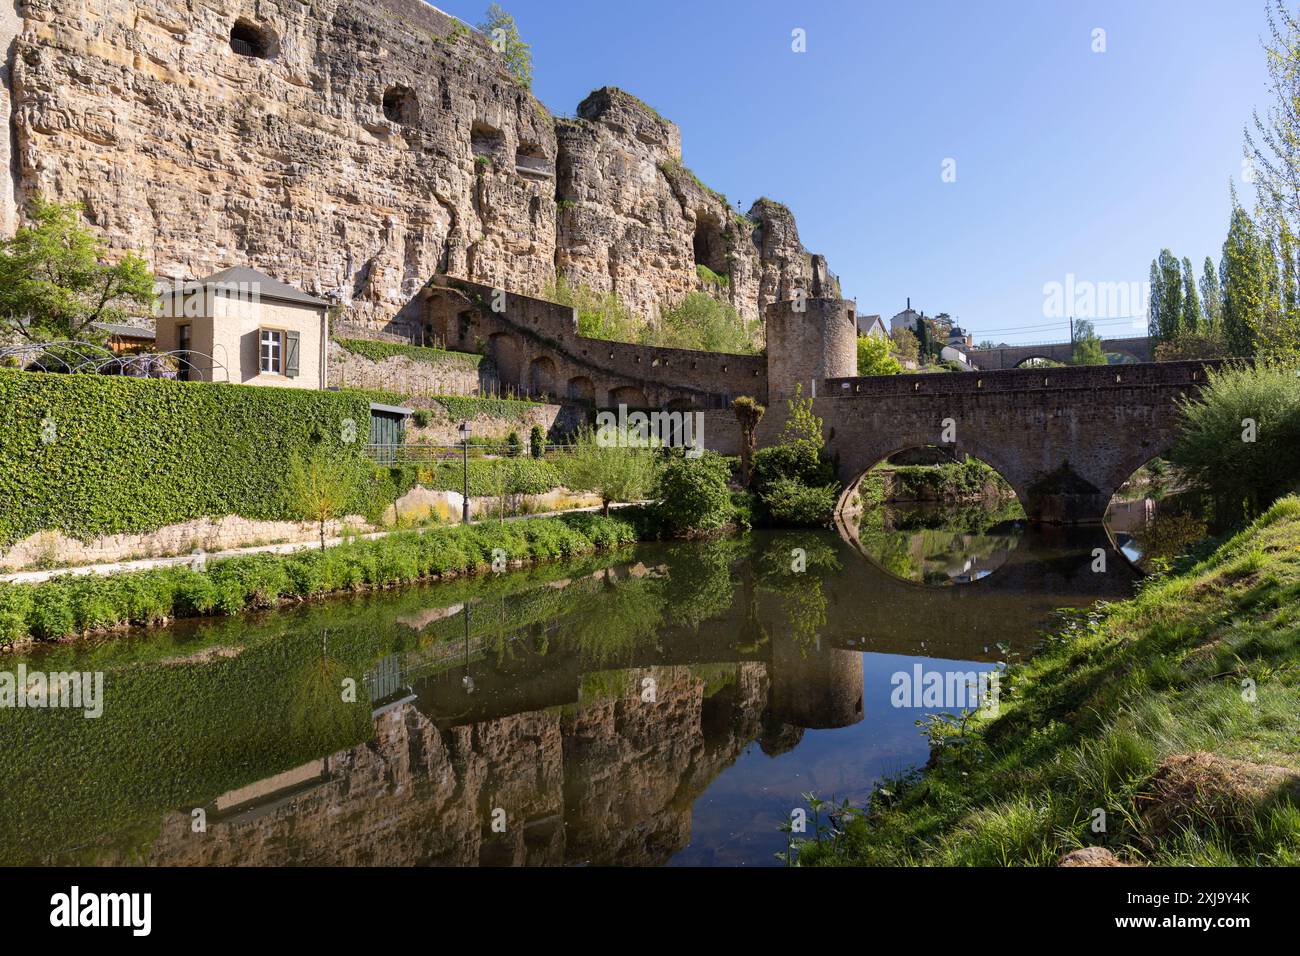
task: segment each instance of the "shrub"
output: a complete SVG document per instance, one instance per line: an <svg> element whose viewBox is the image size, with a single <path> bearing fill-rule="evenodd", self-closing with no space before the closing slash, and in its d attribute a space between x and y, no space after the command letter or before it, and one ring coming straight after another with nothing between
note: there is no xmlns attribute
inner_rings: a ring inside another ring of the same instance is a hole
<svg viewBox="0 0 1300 956"><path fill-rule="evenodd" d="M858 376L889 375L898 374L902 369L901 365L891 353L892 340L872 335L859 335L857 339L857 372Z"/></svg>
<svg viewBox="0 0 1300 956"><path fill-rule="evenodd" d="M508 433L506 441L506 454L510 457L518 457L521 452L521 444L520 437L517 431L513 430Z"/></svg>
<svg viewBox="0 0 1300 956"><path fill-rule="evenodd" d="M540 459L544 453L545 449L545 433L541 426L536 424L531 427L529 439L531 457L535 459Z"/></svg>
<svg viewBox="0 0 1300 956"><path fill-rule="evenodd" d="M819 526L827 524L831 519L837 499L837 486L833 484L818 486L810 486L791 478L780 478L770 484L762 496L763 503L772 520L779 524L805 526Z"/></svg>
<svg viewBox="0 0 1300 956"><path fill-rule="evenodd" d="M814 448L805 444L783 444L761 449L754 453L753 470L753 486L760 493L778 479L793 479L809 485L820 485L829 483L835 479L832 463L822 458Z"/></svg>
<svg viewBox="0 0 1300 956"><path fill-rule="evenodd" d="M657 326L643 328L641 338L642 344L730 353L755 353L762 346L729 303L720 301L703 292L691 292L680 302L664 311ZM755 324L756 330L762 327Z"/></svg>
<svg viewBox="0 0 1300 956"><path fill-rule="evenodd" d="M731 469L727 459L711 452L694 459L676 455L672 456L660 472L657 496L662 499L658 506L668 530L675 535L714 530L728 523L732 517L731 499L728 484Z"/></svg>
<svg viewBox="0 0 1300 956"><path fill-rule="evenodd" d="M1183 400L1180 407L1179 438L1169 458L1214 499L1224 518L1252 517L1296 485L1300 471L1300 379L1293 370L1279 365L1211 370L1208 383L1196 398Z"/></svg>

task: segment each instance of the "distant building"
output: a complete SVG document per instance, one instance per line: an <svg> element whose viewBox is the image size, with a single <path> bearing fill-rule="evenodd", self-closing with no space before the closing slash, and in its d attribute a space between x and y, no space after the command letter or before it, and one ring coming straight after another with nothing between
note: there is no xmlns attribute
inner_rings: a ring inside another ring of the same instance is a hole
<svg viewBox="0 0 1300 956"><path fill-rule="evenodd" d="M857 328L859 336L872 336L885 339L889 339L890 333L886 329L880 315L859 315L857 321Z"/></svg>

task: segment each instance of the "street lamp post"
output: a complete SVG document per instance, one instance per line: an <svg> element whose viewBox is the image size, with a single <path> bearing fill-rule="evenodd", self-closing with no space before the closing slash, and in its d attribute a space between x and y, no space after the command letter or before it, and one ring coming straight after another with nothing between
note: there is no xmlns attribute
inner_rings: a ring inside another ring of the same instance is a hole
<svg viewBox="0 0 1300 956"><path fill-rule="evenodd" d="M468 443L471 432L471 426L469 421L463 421L459 427L463 453L463 524L470 524L470 502L468 476Z"/></svg>

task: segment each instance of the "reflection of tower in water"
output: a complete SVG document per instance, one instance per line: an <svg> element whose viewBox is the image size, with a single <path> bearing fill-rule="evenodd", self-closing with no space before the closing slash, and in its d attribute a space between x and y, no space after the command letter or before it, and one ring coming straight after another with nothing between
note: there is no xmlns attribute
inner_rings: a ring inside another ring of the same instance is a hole
<svg viewBox="0 0 1300 956"><path fill-rule="evenodd" d="M774 640L769 671L771 686L768 709L771 716L786 724L809 729L826 729L850 726L863 720L863 659L859 651L802 646L794 640Z"/></svg>

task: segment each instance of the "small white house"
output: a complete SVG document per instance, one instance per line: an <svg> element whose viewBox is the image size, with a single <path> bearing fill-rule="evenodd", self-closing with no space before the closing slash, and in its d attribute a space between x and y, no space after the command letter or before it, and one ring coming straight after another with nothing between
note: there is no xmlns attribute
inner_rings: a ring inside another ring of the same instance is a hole
<svg viewBox="0 0 1300 956"><path fill-rule="evenodd" d="M155 347L160 352L183 352L179 377L185 379L315 389L327 387L328 303L248 267L233 267L198 280L182 282L160 295Z"/></svg>

